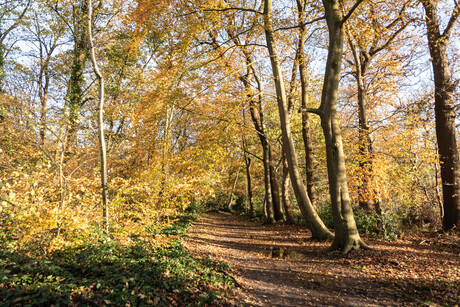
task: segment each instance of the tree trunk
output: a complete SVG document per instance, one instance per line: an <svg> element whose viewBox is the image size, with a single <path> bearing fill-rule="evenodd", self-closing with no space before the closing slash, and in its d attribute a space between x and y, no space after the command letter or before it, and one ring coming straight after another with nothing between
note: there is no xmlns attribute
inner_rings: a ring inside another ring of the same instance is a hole
<svg viewBox="0 0 460 307"><path fill-rule="evenodd" d="M333 236L318 216L316 211L313 207L307 193L301 177L291 131L287 102L283 78L280 65L275 47L273 26L271 13L272 9L272 0L264 0L264 15L265 33L267 45L269 51L276 91L282 134L283 147L286 153L291 181L297 201L308 226L312 233L313 238L321 240L332 238Z"/></svg>
<svg viewBox="0 0 460 307"><path fill-rule="evenodd" d="M231 31L227 30L228 35L244 54L246 60L247 74L238 76L241 82L242 82L247 93L251 118L261 143L263 151L264 183L265 190L264 205L264 213L267 223L273 223L275 220L275 216L273 203L277 198L279 203L279 189L277 192L275 186L279 186L275 181L272 188L272 180L270 164L271 152L269 143L265 133L266 129L264 120L263 105L262 85L252 65L253 63L250 54L245 47L240 44L237 37L233 36ZM250 81L253 77L257 83L258 99L255 101L252 88ZM215 38L211 33L211 38L213 41L213 48L217 51L219 47ZM277 196L272 196L277 193Z"/></svg>
<svg viewBox="0 0 460 307"><path fill-rule="evenodd" d="M40 102L41 106L40 107L40 128L39 126L40 144L43 146L45 142L46 130L46 125L47 117L46 119L47 111L47 106L50 78L48 68L50 55L49 54L46 60L47 61L43 61L42 54L40 60L42 66L40 70L38 89Z"/></svg>
<svg viewBox="0 0 460 307"><path fill-rule="evenodd" d="M452 79L446 50L449 42L450 34L460 12L460 2L456 2L452 15L443 33L441 34L437 13L436 1L430 0L421 0L426 13L427 36L434 76L435 90L435 110L436 132L441 171L441 178L443 190L443 206L444 210L443 223L443 229L447 230L460 226L460 173L459 158L456 139L454 98L453 94L456 87Z"/></svg>
<svg viewBox="0 0 460 307"><path fill-rule="evenodd" d="M323 4L325 9L325 15L328 27L329 35L329 41L328 54L319 113L321 117L321 123L325 138L326 146L327 162L329 186L329 190L334 221L335 235L334 242L329 250L342 249L343 253L348 253L351 249L368 248L361 239L355 222L348 190L341 132L337 117L337 102L338 90L343 52L343 24L345 20L342 14L342 11L337 0L323 0Z"/></svg>
<svg viewBox="0 0 460 307"><path fill-rule="evenodd" d="M269 162L270 166L270 183L272 198L273 208L273 212L275 221L279 221L283 219L283 216L281 207L281 203L279 187L278 176L274 165L275 163L272 151L270 150Z"/></svg>
<svg viewBox="0 0 460 307"><path fill-rule="evenodd" d="M104 227L108 236L109 232L109 225L108 190L107 169L106 146L104 134L103 118L104 96L104 79L102 74L99 69L98 63L97 63L93 44L92 29L92 0L88 0L88 7L87 5L88 13L87 23L88 31L88 41L90 52L90 54L94 72L99 82L98 120L99 131L98 129L100 148L101 170L101 183L102 199L103 211Z"/></svg>
<svg viewBox="0 0 460 307"><path fill-rule="evenodd" d="M350 40L349 43L354 57L356 73L355 78L357 82L358 102L358 115L359 119L358 134L358 146L359 166L363 180L361 184L358 188L358 202L360 207L369 213L375 209L376 212L381 211L379 202L373 190L373 162L374 158L373 149L373 143L370 134L370 129L368 121L366 102L367 103L366 75L369 65L370 55L363 51L358 51L356 46Z"/></svg>
<svg viewBox="0 0 460 307"><path fill-rule="evenodd" d="M251 162L251 158L249 157L248 156L246 152L244 152L244 157L246 169L247 187L247 191L249 207L249 213L251 217L254 216L254 208L252 190L252 183L250 171Z"/></svg>
<svg viewBox="0 0 460 307"><path fill-rule="evenodd" d="M301 1L297 0L298 15L300 28L298 48L299 68L301 87L301 99L302 121L302 137L304 145L306 166L306 173L307 193L314 208L316 208L317 194L315 186L314 173L314 167L313 144L310 129L309 118L307 110L309 102L309 80L307 76L307 65L304 52L307 30L304 22L305 16L305 5L302 5Z"/></svg>
<svg viewBox="0 0 460 307"><path fill-rule="evenodd" d="M262 87L261 83L252 67L252 61L249 54L245 53L246 59L248 66L248 72L247 76L252 76L256 80L259 97L257 101L256 101L248 94L250 111L252 121L256 130L262 146L263 152L264 181L265 191L264 211L267 223L272 223L275 221L273 201L270 168L271 149L266 135L266 130L262 105L263 102ZM248 77L240 77L248 93L251 93L251 86ZM278 198L279 200L279 193Z"/></svg>
<svg viewBox="0 0 460 307"><path fill-rule="evenodd" d="M270 175L270 164L269 160L270 154L270 150L268 142L265 135L258 134L262 143L263 153L264 178L265 192L265 209L264 211L266 215L265 217L267 223L272 223L275 221L274 216L273 204L272 199L272 193Z"/></svg>
<svg viewBox="0 0 460 307"><path fill-rule="evenodd" d="M3 81L5 77L4 68L4 48L3 44L0 44L0 93L3 93ZM0 119L1 122L4 119ZM1 32L0 35L1 37Z"/></svg>
<svg viewBox="0 0 460 307"><path fill-rule="evenodd" d="M291 207L291 205L289 195L289 189L290 185L289 174L288 165L286 157L286 156L283 152L283 167L282 188L282 201L285 217L288 224L294 224L295 222Z"/></svg>
<svg viewBox="0 0 460 307"><path fill-rule="evenodd" d="M85 28L85 19L90 19L85 16L89 5L86 0L82 0L82 3L78 6L74 6L73 18L75 19L74 24L74 41L73 60L71 68L71 75L69 83L69 125L68 150L70 150L71 145L75 145L79 125L80 111L85 102L83 95L84 76L83 74L88 53L87 40L88 42L87 32Z"/></svg>

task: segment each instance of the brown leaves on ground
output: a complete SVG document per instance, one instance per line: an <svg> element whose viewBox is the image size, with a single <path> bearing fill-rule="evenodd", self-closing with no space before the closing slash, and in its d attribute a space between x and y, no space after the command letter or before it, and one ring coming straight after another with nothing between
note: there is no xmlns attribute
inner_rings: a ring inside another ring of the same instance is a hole
<svg viewBox="0 0 460 307"><path fill-rule="evenodd" d="M260 222L254 222L232 214L219 212L207 214L195 222L189 232L188 248L198 255L231 263L233 268L231 274L240 285L230 303L237 305L260 306L300 306L304 305L361 306L376 306L439 305L458 306L460 294L460 249L459 238L442 234L404 234L398 241L390 242L378 240L371 236L362 236L372 249L355 251L346 256L336 252L326 252L330 242L317 242L310 239L309 231L302 227L282 224L264 225Z"/></svg>

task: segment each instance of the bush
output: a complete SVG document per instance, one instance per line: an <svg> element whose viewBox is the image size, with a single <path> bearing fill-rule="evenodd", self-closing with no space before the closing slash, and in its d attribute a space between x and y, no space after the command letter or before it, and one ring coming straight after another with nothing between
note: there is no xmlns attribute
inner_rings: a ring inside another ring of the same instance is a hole
<svg viewBox="0 0 460 307"><path fill-rule="evenodd" d="M423 204L410 207L410 208L406 214L404 221L404 224L410 227L423 228L439 229L441 226L441 220L439 212L439 209L434 207L431 203L423 203Z"/></svg>
<svg viewBox="0 0 460 307"><path fill-rule="evenodd" d="M143 241L134 239L130 244L122 244L113 240L99 240L62 248L55 250L47 256L28 255L19 251L0 250L0 306L23 306L76 305L98 306L103 305L128 306L144 306L149 305L168 306L197 306L209 303L219 305L216 301L220 295L225 295L233 286L234 280L224 272L230 266L222 262L195 258L188 253L178 238L167 246L160 248L155 248ZM180 233L193 221L193 216L182 216L168 230L175 234Z"/></svg>
<svg viewBox="0 0 460 307"><path fill-rule="evenodd" d="M401 220L396 214L388 213L380 215L376 213L371 214L367 213L362 209L358 207L359 208L354 208L354 212L355 218L359 232L368 234L373 233L379 234L383 239L388 240L393 240L397 238L401 231Z"/></svg>
<svg viewBox="0 0 460 307"><path fill-rule="evenodd" d="M320 204L317 209L317 212L319 216L325 225L327 227L331 229L334 228L334 224L332 211L331 206L329 203L325 202L325 203Z"/></svg>
<svg viewBox="0 0 460 307"><path fill-rule="evenodd" d="M246 212L246 205L247 199L246 195L241 195L236 198L235 203L232 207L232 211L233 210L237 212L242 213Z"/></svg>
<svg viewBox="0 0 460 307"><path fill-rule="evenodd" d="M358 230L361 233L369 234L374 233L379 234L384 240L395 240L401 231L401 219L395 214L387 214L379 215L375 213L370 215L362 209L358 207L354 209L354 215ZM322 203L317 210L319 216L327 228L334 228L334 224L331 206L329 203Z"/></svg>

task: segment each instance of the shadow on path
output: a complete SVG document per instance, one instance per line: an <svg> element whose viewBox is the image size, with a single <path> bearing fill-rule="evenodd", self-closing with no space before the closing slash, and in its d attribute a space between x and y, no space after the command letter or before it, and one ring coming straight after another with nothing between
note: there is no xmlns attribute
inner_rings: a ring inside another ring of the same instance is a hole
<svg viewBox="0 0 460 307"><path fill-rule="evenodd" d="M241 286L237 290L233 303L237 305L254 306L404 306L417 305L432 298L425 299L424 294L434 296L429 280L413 278L402 265L407 254L396 255L397 251L391 251L387 242L372 242L375 249L370 251L356 251L346 257L336 252L325 252L331 242L317 242L310 239L309 232L301 227L281 224L264 225L260 222L252 222L230 213L218 212L205 215L195 222L190 230L186 245L194 253L200 256L225 261L232 264L232 275ZM455 301L456 290L450 290L446 285L433 300L442 303L450 294ZM422 261L437 256L427 254L411 260ZM455 267L459 262L458 256L449 264ZM432 285L438 286L439 280L431 278ZM394 271L402 270L404 274L394 276ZM409 248L409 256L418 250ZM405 293L408 286L414 293ZM382 271L376 272L369 272L377 269Z"/></svg>

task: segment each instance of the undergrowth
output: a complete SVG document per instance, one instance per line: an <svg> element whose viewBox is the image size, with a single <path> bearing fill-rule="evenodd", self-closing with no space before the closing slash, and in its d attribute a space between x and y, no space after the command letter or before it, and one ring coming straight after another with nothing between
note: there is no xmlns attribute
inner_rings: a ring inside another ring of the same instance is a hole
<svg viewBox="0 0 460 307"><path fill-rule="evenodd" d="M99 240L61 248L46 255L35 255L17 250L12 251L7 249L0 251L0 306L101 305L132 306L154 305L161 306L176 305L185 306L190 305L197 306L217 301L233 288L233 280L224 273L229 266L225 263L196 258L187 253L182 244L179 234L183 233L197 215L190 213L181 216L173 223L160 231L164 235L171 235L173 239L166 246L159 248L140 240L127 245L118 243L114 240Z"/></svg>

